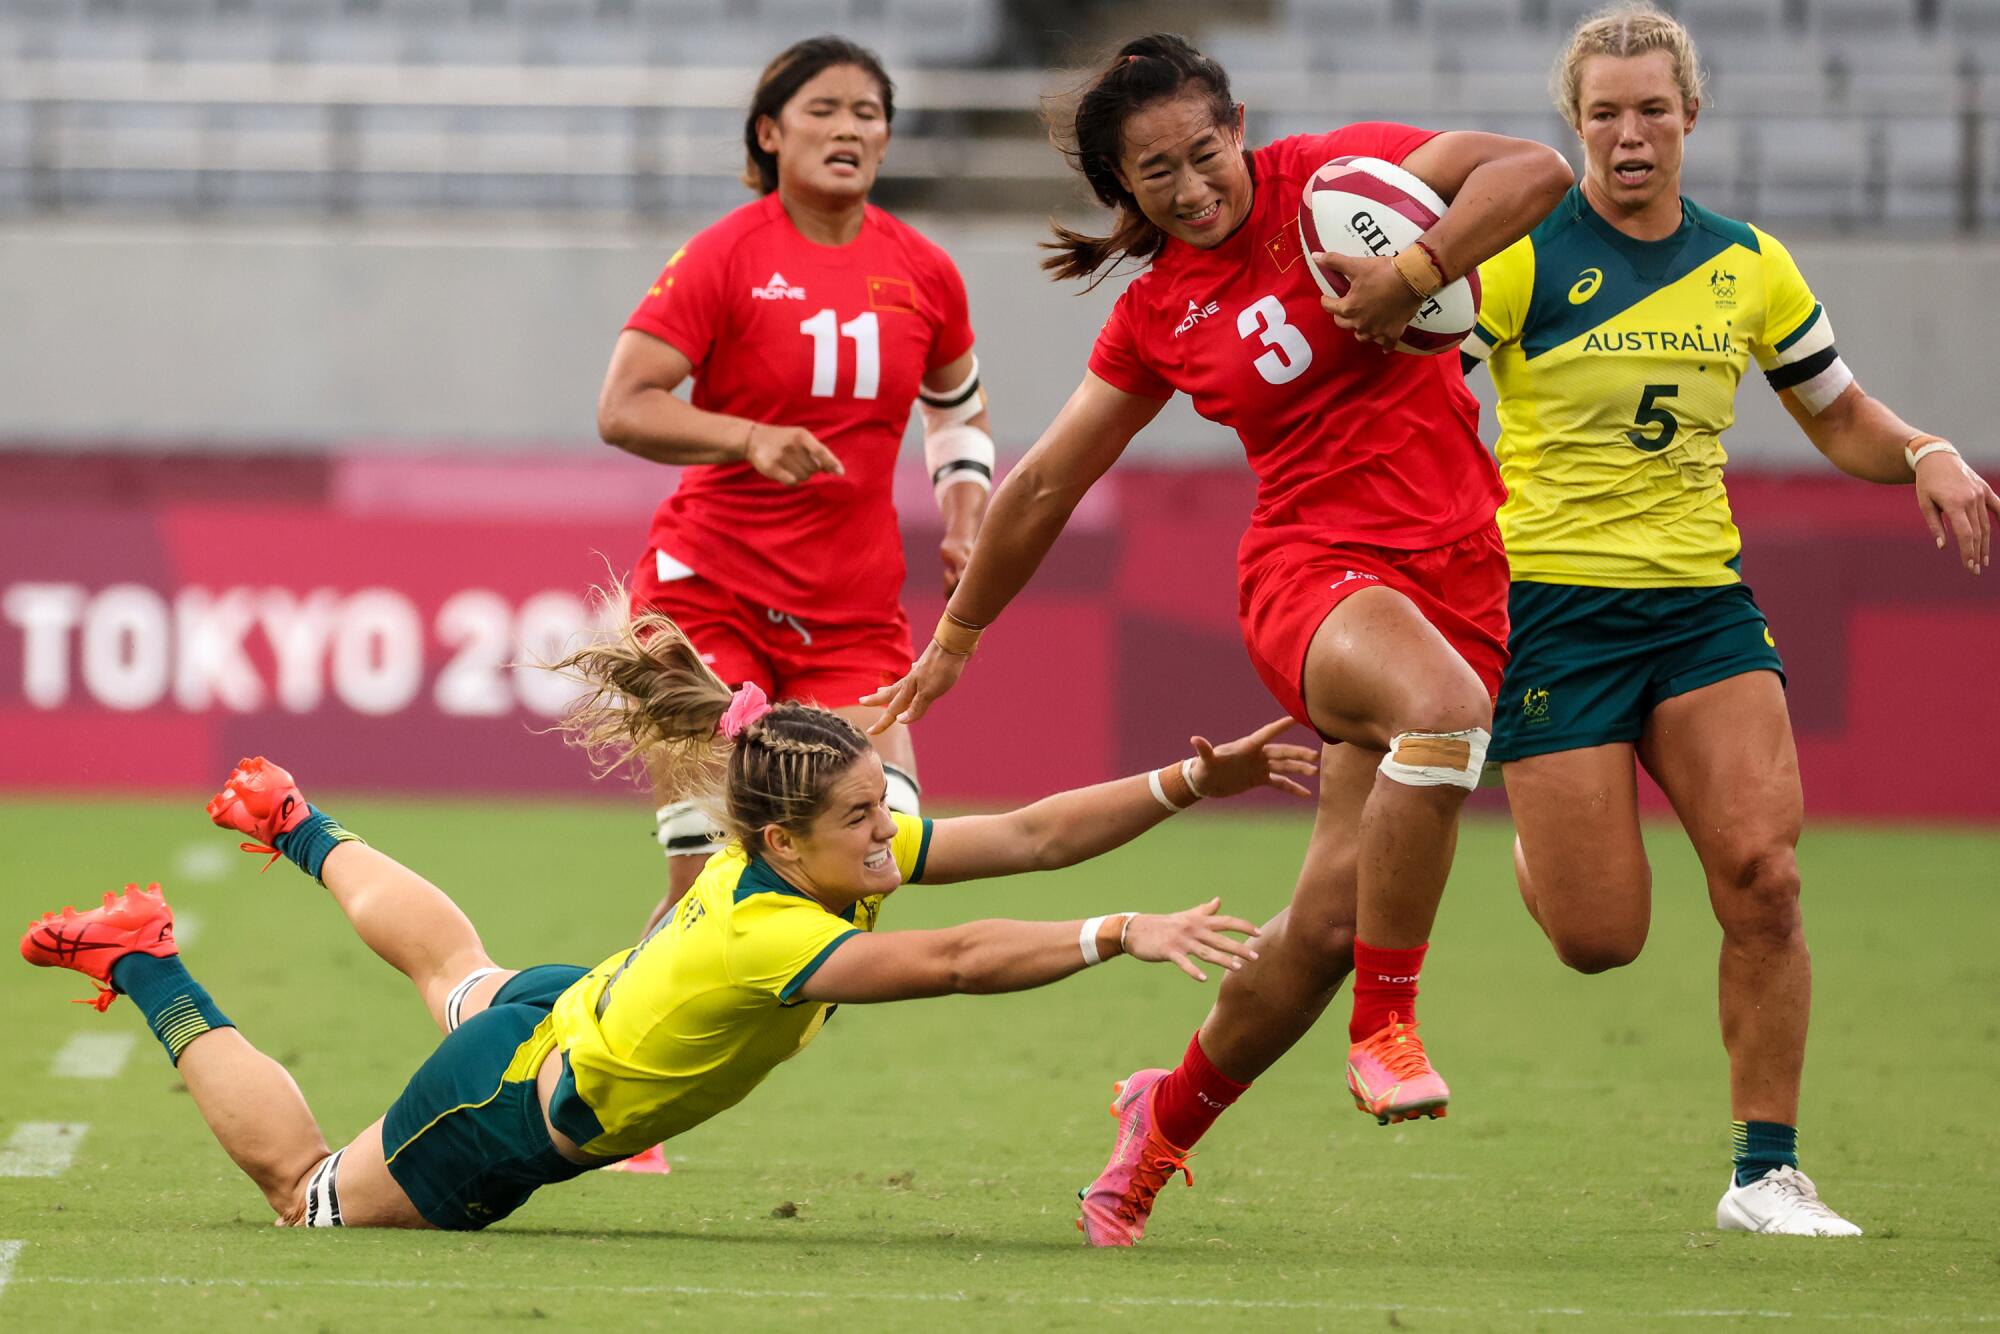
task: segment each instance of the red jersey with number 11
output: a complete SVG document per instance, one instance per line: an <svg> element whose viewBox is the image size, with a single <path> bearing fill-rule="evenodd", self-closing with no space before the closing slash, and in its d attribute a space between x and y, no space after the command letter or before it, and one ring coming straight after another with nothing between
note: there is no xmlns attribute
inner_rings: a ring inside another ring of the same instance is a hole
<svg viewBox="0 0 2000 1334"><path fill-rule="evenodd" d="M963 356L973 343L963 282L945 251L887 213L869 206L857 239L843 246L822 246L800 235L774 193L738 209L697 235L673 257L625 326L668 342L693 363L695 406L763 423L806 428L841 460L845 475L818 474L799 486L783 486L744 464L690 466L654 518L651 544L716 584L772 609L824 622L894 620L904 576L903 550L892 501L894 463L923 375Z"/></svg>
<svg viewBox="0 0 2000 1334"><path fill-rule="evenodd" d="M1186 391L1202 417L1237 431L1258 481L1258 502L1238 552L1241 567L1290 543L1361 544L1405 550L1445 547L1490 522L1504 494L1493 460L1478 436L1478 410L1454 352L1432 357L1387 353L1338 327L1324 311L1295 222L1304 184L1328 159L1361 154L1399 163L1434 133L1388 123L1362 123L1328 134L1283 139L1250 154L1255 193L1251 215L1232 237L1207 251L1170 238L1149 269L1126 287L1098 338L1088 366L1093 373L1124 392L1161 399Z"/></svg>

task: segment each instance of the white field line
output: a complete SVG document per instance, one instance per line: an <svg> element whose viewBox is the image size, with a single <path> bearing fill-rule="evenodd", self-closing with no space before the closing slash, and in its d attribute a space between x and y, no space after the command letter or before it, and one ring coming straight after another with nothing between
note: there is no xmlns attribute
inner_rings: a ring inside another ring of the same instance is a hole
<svg viewBox="0 0 2000 1334"><path fill-rule="evenodd" d="M234 858L239 854L218 840L184 844L175 855L173 871L178 880L206 883L224 878L232 867Z"/></svg>
<svg viewBox="0 0 2000 1334"><path fill-rule="evenodd" d="M17 1127L4 1146L0 1146L0 1177L53 1177L61 1175L72 1164L88 1127L85 1123L25 1122Z"/></svg>
<svg viewBox="0 0 2000 1334"><path fill-rule="evenodd" d="M136 1039L130 1033L78 1033L71 1038L57 1051L51 1072L58 1077L82 1079L112 1079L121 1072L133 1051Z"/></svg>
<svg viewBox="0 0 2000 1334"><path fill-rule="evenodd" d="M199 936L202 926L202 918L195 913L176 908L174 920L174 932L177 943L184 946L192 943Z"/></svg>
<svg viewBox="0 0 2000 1334"><path fill-rule="evenodd" d="M1096 1297L1043 1292L889 1291L866 1289L851 1292L664 1284L626 1285L322 1278L198 1278L170 1275L111 1277L40 1275L21 1278L17 1282L95 1287L114 1286L257 1289L353 1288L445 1292L548 1294L592 1293L624 1297L669 1296L784 1301L842 1300L920 1304L991 1303L1010 1306L1117 1307L1253 1311L1296 1311L1485 1317L1569 1317L1601 1323L1618 1320L1747 1318L1822 1323L2000 1324L2000 1312L1959 1315L1853 1311L1839 1312L1743 1308L1634 1310L1622 1308L1541 1307L1537 1308L1477 1307L1307 1300L1119 1295Z"/></svg>
<svg viewBox="0 0 2000 1334"><path fill-rule="evenodd" d="M26 1243L20 1240L0 1240L0 1294L4 1294L16 1260Z"/></svg>

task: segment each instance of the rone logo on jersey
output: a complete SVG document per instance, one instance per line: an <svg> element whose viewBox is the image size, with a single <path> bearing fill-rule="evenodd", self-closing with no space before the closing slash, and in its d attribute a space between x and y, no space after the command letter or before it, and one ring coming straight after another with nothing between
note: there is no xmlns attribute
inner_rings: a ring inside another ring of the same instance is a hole
<svg viewBox="0 0 2000 1334"><path fill-rule="evenodd" d="M780 272L774 272L764 286L751 288L752 299L771 300L806 300L805 288L790 285Z"/></svg>
<svg viewBox="0 0 2000 1334"><path fill-rule="evenodd" d="M1219 303L1212 301L1203 306L1190 299L1186 315L1173 331L1173 337L1177 338L1201 321L1219 313Z"/></svg>

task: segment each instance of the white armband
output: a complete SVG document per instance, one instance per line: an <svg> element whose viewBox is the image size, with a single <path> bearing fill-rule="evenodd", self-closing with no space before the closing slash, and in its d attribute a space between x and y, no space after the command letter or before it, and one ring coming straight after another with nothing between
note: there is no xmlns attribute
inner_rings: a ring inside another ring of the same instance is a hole
<svg viewBox="0 0 2000 1334"><path fill-rule="evenodd" d="M949 486L970 481L990 491L996 452L990 435L970 423L985 410L977 358L973 356L969 372L960 385L937 392L919 387L919 405L924 425L925 459L940 506Z"/></svg>
<svg viewBox="0 0 2000 1334"><path fill-rule="evenodd" d="M947 390L935 391L919 386L918 398L927 436L953 426L968 423L985 408L980 392L979 366L975 355L968 376L957 386Z"/></svg>

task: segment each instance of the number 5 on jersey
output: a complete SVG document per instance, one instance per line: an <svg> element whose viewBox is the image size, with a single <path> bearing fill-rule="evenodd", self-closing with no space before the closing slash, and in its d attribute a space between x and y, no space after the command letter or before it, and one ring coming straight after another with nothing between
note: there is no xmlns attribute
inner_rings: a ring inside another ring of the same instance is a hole
<svg viewBox="0 0 2000 1334"><path fill-rule="evenodd" d="M837 387L840 337L844 335L856 344L856 370L853 397L858 400L873 400L877 395L880 378L879 328L876 313L866 312L843 324L838 324L834 309L824 308L800 324L800 330L811 337L813 344L812 397L827 398L835 396Z"/></svg>

